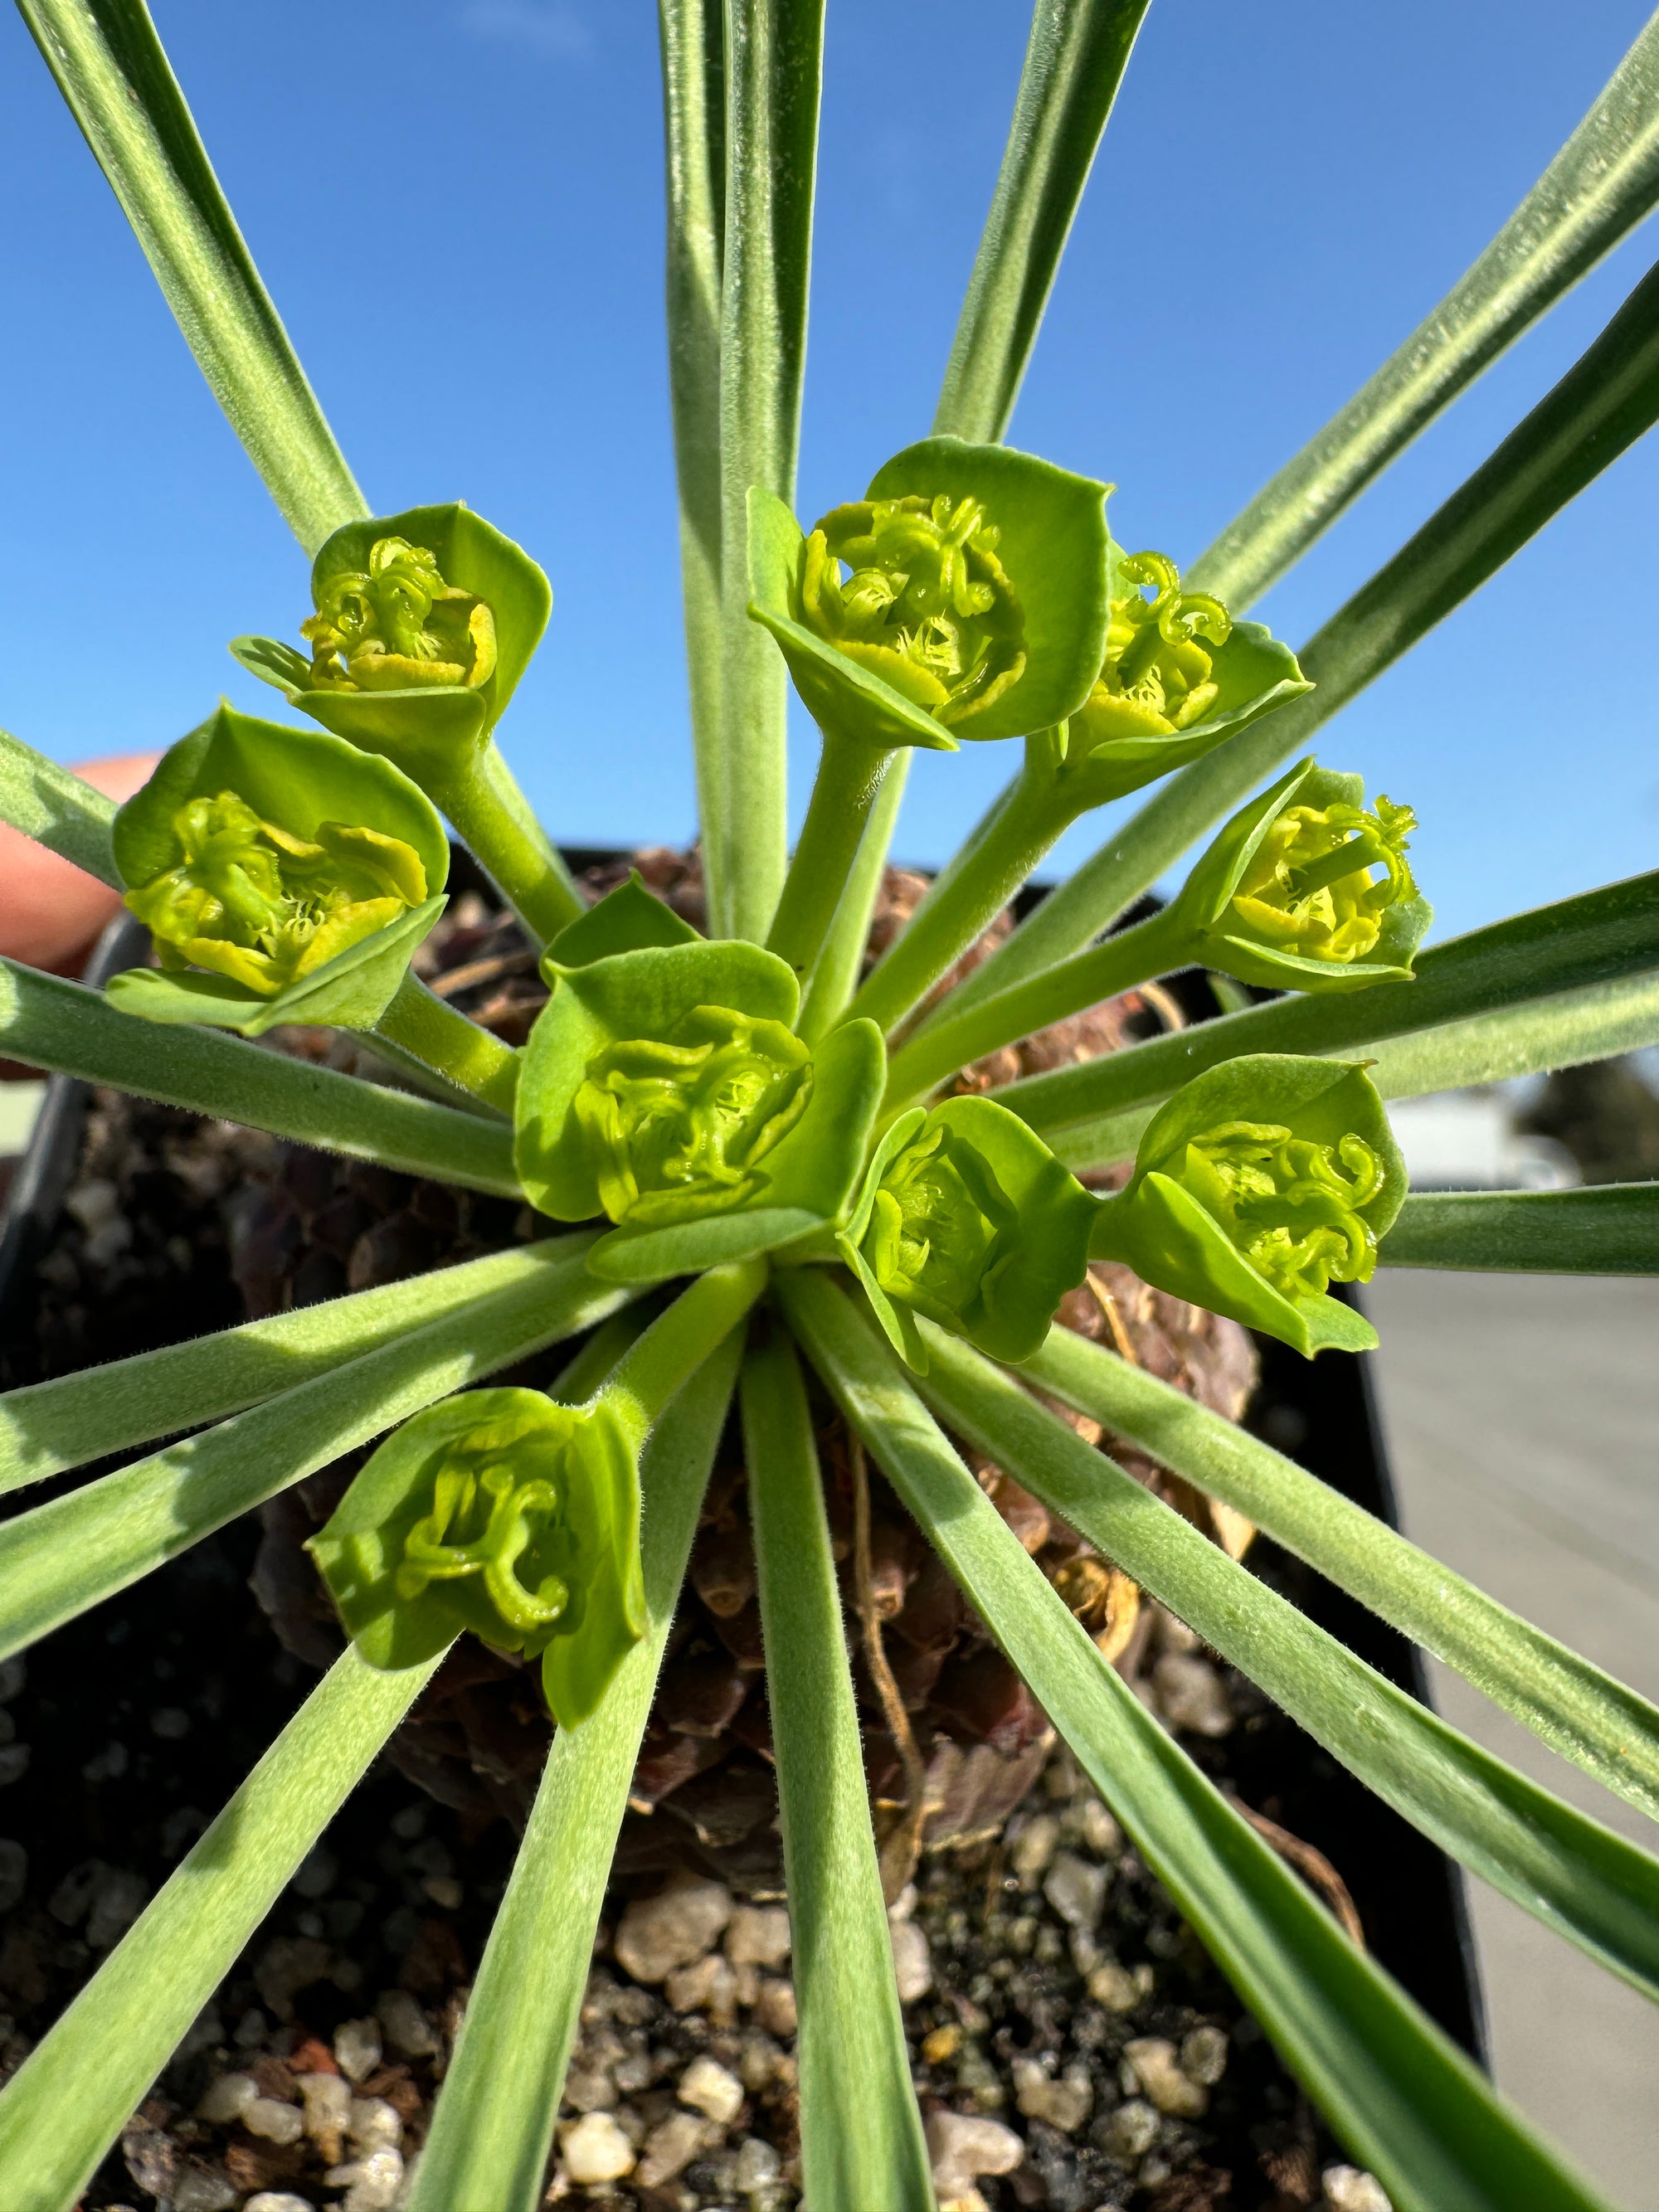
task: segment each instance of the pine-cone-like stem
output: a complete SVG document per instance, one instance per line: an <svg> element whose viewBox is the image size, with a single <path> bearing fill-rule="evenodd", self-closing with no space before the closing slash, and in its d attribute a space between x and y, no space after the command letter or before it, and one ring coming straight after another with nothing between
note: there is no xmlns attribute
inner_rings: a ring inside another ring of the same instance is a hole
<svg viewBox="0 0 1659 2212"><path fill-rule="evenodd" d="M954 1842L1000 1826L1034 1783L1052 1739L1046 1717L875 1469L860 1470L850 1433L826 1400L817 1399L818 1442L865 1729L866 1771L890 1886L898 1886L915 1844ZM780 1868L769 1724L744 1468L735 1422L717 1459L637 1770L617 1863L624 1874L691 1864L756 1887L775 1882ZM240 1218L234 1261L251 1313L264 1314L392 1280L553 1231L527 1209L292 1147L281 1147L271 1177ZM447 1661L390 1747L398 1767L432 1795L479 1820L525 1820L552 1732L535 1669L467 1638ZM1060 1310L1060 1322L1117 1349L1231 1419L1240 1417L1255 1382L1255 1351L1243 1328L1146 1286L1121 1267L1098 1266ZM1002 1516L1111 1658L1132 1674L1146 1656L1153 1617L1126 1577L981 1455L967 1458ZM465 892L422 952L431 986L509 1042L521 1042L546 995L515 921ZM319 1668L337 1656L343 1634L302 1544L328 1516L361 1462L356 1455L270 1501L253 1584L289 1648ZM978 1090L1120 1048L1164 997L1137 991L1091 1009L962 1072L957 1089ZM692 923L705 919L699 859L659 848L588 872L584 886L597 898L636 866L651 889ZM1132 1450L1115 1455L1237 1556L1248 1527ZM925 877L890 868L870 937L869 959L879 956L926 891ZM570 1352L567 1346L495 1379L544 1385ZM944 984L978 966L1013 925L1003 915ZM295 1045L349 1056L350 1039L300 1039ZM1066 1415L1091 1441L1102 1441L1096 1425Z"/></svg>

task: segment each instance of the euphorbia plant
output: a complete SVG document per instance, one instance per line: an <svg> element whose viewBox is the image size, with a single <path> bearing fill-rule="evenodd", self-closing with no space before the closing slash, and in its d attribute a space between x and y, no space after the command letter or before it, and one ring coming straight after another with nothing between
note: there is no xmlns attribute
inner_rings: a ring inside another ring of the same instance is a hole
<svg viewBox="0 0 1659 2212"><path fill-rule="evenodd" d="M1449 1662L1599 1780L1659 1817L1659 1712L1325 1489L1268 1448L1049 1321L1092 1252L1154 1285L1337 1357L1371 1339L1332 1292L1397 1257L1417 1264L1652 1271L1652 1190L1419 1200L1407 1195L1382 1102L1659 1040L1659 883L1615 884L1422 952L1409 817L1356 776L1299 764L1252 796L1346 699L1449 612L1659 414L1659 283L1648 279L1566 377L1400 554L1295 655L1244 611L1407 441L1659 197L1659 33L1646 33L1559 161L1450 300L1185 574L1109 537L1103 484L1001 443L1073 213L1146 0L1038 0L1014 127L932 432L804 531L793 511L821 12L810 0L663 0L672 356L709 935L632 882L586 911L493 742L550 605L531 557L456 501L370 514L306 386L189 124L140 0L20 0L234 424L313 562L310 611L249 611L301 639L234 649L309 720L264 725L222 709L118 813L15 739L0 744L0 813L116 886L152 931L157 961L98 993L9 964L0 980L0 1047L9 1054L465 1186L520 1196L563 1225L540 1243L0 1399L0 1483L15 1487L187 1431L184 1443L15 1515L0 1540L0 1644L6 1650L96 1603L263 1498L366 1444L377 1446L313 1550L353 1641L245 1787L0 2095L0 2204L64 2212L217 1981L457 1635L538 1660L559 1726L408 2202L416 2212L524 2212L538 2202L605 1881L700 1503L735 1392L755 1534L800 2019L801 2164L812 2212L927 2212L928 2164L905 2054L803 1358L1334 2128L1398 2205L1421 2212L1583 2209L1595 2203L1160 1729L996 1513L953 1440L971 1443L1187 1621L1390 1803L1478 1873L1650 1996L1659 1996L1659 1863L1498 1762L1375 1674L1112 1464L1042 1401L1056 1397L1243 1514ZM424 988L410 957L436 913L448 817L519 910L550 998L523 1052L510 1051ZM858 979L909 747L1023 740L1023 762L998 803L866 980ZM1276 1001L1003 1087L961 1096L963 1065L1108 994L1195 963ZM940 987L1060 832L1153 781L1163 787L975 971ZM421 1095L303 1064L224 1032L300 1019L365 1031ZM783 848L785 670L819 725L823 754L793 866ZM585 1336L548 1394L486 1384L525 1353ZM1188 848L1210 837L1184 888L1151 921L1112 925Z"/></svg>

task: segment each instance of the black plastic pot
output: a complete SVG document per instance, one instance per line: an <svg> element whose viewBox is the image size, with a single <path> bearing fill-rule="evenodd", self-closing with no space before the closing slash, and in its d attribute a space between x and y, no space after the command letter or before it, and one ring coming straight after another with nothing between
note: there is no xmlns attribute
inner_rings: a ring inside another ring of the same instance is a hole
<svg viewBox="0 0 1659 2212"><path fill-rule="evenodd" d="M1484 2010L1462 1875L1455 1864L1299 1731L1287 1723L1237 1733L1225 1743L1225 1767L1245 1799L1325 1854L1347 1882L1374 1953L1456 2042L1484 2065L1488 2063ZM1395 1499L1376 1412L1370 1356L1328 1353L1310 1364L1278 1343L1261 1339L1262 1382L1248 1425L1391 1527L1398 1525ZM88 1086L54 1075L28 1150L15 1173L0 1223L0 1319L50 1244L76 1165ZM1303 1565L1263 1540L1250 1553L1250 1566L1384 1675L1425 1704L1431 1703L1421 1655L1406 1638ZM94 985L143 957L146 933L125 917L110 925L88 965L85 980ZM1206 979L1194 972L1172 984L1190 1020L1216 1011ZM576 872L620 856L577 849L566 854ZM477 877L463 856L454 887L464 890Z"/></svg>

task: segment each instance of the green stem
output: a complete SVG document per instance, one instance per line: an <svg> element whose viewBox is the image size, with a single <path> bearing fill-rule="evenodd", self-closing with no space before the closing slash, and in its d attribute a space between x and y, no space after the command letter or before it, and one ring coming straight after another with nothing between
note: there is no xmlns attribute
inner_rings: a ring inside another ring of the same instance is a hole
<svg viewBox="0 0 1659 2212"><path fill-rule="evenodd" d="M744 1360L740 1394L799 2017L801 2156L806 2201L824 2208L881 2208L881 2212L933 2212L927 2154L908 2064L886 1916L865 1781L863 1752L811 1407L793 1344L781 1327Z"/></svg>
<svg viewBox="0 0 1659 2212"><path fill-rule="evenodd" d="M894 827L902 805L912 752L907 748L896 751L870 815L832 925L811 978L797 1022L798 1031L808 1043L816 1045L842 1019L856 987L884 872Z"/></svg>
<svg viewBox="0 0 1659 2212"><path fill-rule="evenodd" d="M434 993L414 974L407 972L373 1035L402 1050L509 1119L513 1113L521 1055Z"/></svg>
<svg viewBox="0 0 1659 2212"><path fill-rule="evenodd" d="M575 2040L615 1845L735 1376L738 1345L733 1341L707 1363L675 1404L673 1419L654 1432L641 1457L641 1560L648 1629L624 1657L599 1709L583 1723L555 1735L524 1840L489 1942L422 2157L408 2212L532 2212L543 2203L548 2154L570 2051Z"/></svg>
<svg viewBox="0 0 1659 2212"><path fill-rule="evenodd" d="M705 824L720 819L721 799L721 616L722 537L720 414L721 283L725 185L724 21L720 0L659 0L667 200L666 311L670 387L678 501L684 629L700 818Z"/></svg>
<svg viewBox="0 0 1659 2212"><path fill-rule="evenodd" d="M0 819L118 890L123 888L112 851L111 829L116 804L75 775L0 730Z"/></svg>
<svg viewBox="0 0 1659 2212"><path fill-rule="evenodd" d="M428 779L428 789L481 866L487 871L539 946L587 911L586 904L492 738L465 775L451 780Z"/></svg>
<svg viewBox="0 0 1659 2212"><path fill-rule="evenodd" d="M958 1015L947 1017L920 1033L893 1058L883 1111L889 1116L930 1091L954 1072L1004 1047L1148 980L1193 963L1199 952L1189 928L1174 905L1023 984L1019 984Z"/></svg>
<svg viewBox="0 0 1659 2212"><path fill-rule="evenodd" d="M1026 741L1026 761L1021 772L935 882L908 925L854 996L849 1012L891 1032L945 973L1019 889L1072 818L1057 779L1054 732L1043 732Z"/></svg>
<svg viewBox="0 0 1659 2212"><path fill-rule="evenodd" d="M686 1381L745 1316L766 1285L769 1269L763 1257L726 1264L704 1273L632 1344L614 1368L602 1391L627 1424L637 1426L641 1442Z"/></svg>
<svg viewBox="0 0 1659 2212"><path fill-rule="evenodd" d="M155 1024L117 1011L99 992L0 959L0 1047L8 1057L328 1150L377 1160L388 1167L508 1195L520 1195L508 1132L496 1122L329 1071L216 1031L185 1025L160 1033Z"/></svg>
<svg viewBox="0 0 1659 2212"><path fill-rule="evenodd" d="M123 209L206 380L287 521L310 553L337 526L370 512L329 428L231 212L148 12L138 0L20 0L20 11Z"/></svg>
<svg viewBox="0 0 1659 2212"><path fill-rule="evenodd" d="M438 1658L398 1672L376 1672L349 1645L111 1955L14 2076L0 2100L0 2200L13 2212L56 2212L76 2201L103 2154L312 1847L441 1662Z"/></svg>
<svg viewBox="0 0 1659 2212"><path fill-rule="evenodd" d="M813 973L856 863L861 842L892 760L892 750L840 732L824 730L819 764L805 821L767 941L767 948L788 963L805 984Z"/></svg>

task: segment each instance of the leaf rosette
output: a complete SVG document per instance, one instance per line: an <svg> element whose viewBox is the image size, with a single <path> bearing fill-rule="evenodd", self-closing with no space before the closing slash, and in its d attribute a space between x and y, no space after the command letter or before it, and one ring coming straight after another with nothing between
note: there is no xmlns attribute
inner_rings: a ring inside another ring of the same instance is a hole
<svg viewBox="0 0 1659 2212"><path fill-rule="evenodd" d="M904 1114L888 1130L868 1168L855 1208L836 1243L859 1279L886 1335L914 1370L926 1373L929 1361L914 1316L920 1314L1002 1362L1028 1359L1043 1342L1060 1299L1084 1279L1097 1204L1026 1124L990 1099L964 1096Z"/></svg>
<svg viewBox="0 0 1659 2212"><path fill-rule="evenodd" d="M532 1202L555 1218L576 1222L605 1214L618 1225L589 1255L592 1272L613 1279L647 1280L713 1266L792 1242L836 1220L851 1196L885 1078L880 1033L867 1021L845 1024L813 1050L793 1032L799 988L794 973L778 957L743 941L656 943L576 962L559 957L608 940L606 931L577 941L604 911L597 908L551 946L543 965L554 990L530 1037L518 1091L515 1163Z"/></svg>
<svg viewBox="0 0 1659 2212"><path fill-rule="evenodd" d="M647 1626L639 1547L640 1501L635 1429L604 1395L582 1407L567 1407L531 1389L498 1388L463 1393L417 1414L382 1443L354 1480L332 1517L308 1544L362 1656L379 1668L404 1668L433 1658L464 1630L502 1650L541 1657L544 1694L560 1726L574 1726L595 1709L617 1667Z"/></svg>
<svg viewBox="0 0 1659 2212"><path fill-rule="evenodd" d="M327 538L313 561L311 586L315 613L300 626L310 653L271 638L245 636L231 641L239 662L334 732L368 751L386 754L422 782L465 771L495 728L540 640L552 605L545 574L521 548L459 501L347 524Z"/></svg>
<svg viewBox="0 0 1659 2212"><path fill-rule="evenodd" d="M750 492L749 507L750 614L776 638L801 698L823 732L877 746L954 750L959 738L994 739L1023 735L1062 720L1084 701L1097 673L1106 640L1106 486L1008 448L936 436L907 448L878 470L863 501L835 508L805 534L785 503L760 489Z"/></svg>
<svg viewBox="0 0 1659 2212"><path fill-rule="evenodd" d="M1184 592L1176 564L1159 552L1125 554L1114 546L1105 647L1085 697L1071 717L1066 750L1066 778L1079 786L1079 808L1108 803L1196 760L1266 714L1311 690L1292 652L1261 624L1234 620L1220 601L1207 594Z"/></svg>
<svg viewBox="0 0 1659 2212"><path fill-rule="evenodd" d="M1100 1201L1090 1247L1093 1256L1125 1262L1151 1285L1281 1339L1310 1358L1323 1348L1373 1349L1377 1337L1364 1317L1328 1294L1330 1283L1370 1280L1379 1244L1406 1196L1407 1173L1380 1097L1360 1065L1287 1054L1245 1054L1199 1074L1167 1103L1144 1132L1130 1180L1121 1193Z"/></svg>
<svg viewBox="0 0 1659 2212"><path fill-rule="evenodd" d="M345 1028L373 1028L401 982L413 952L442 912L450 847L435 809L397 767L324 732L267 724L225 707L165 754L147 784L117 811L112 844L128 908L151 930L162 969L136 969L112 979L107 995L121 1010L161 1022L200 1022L256 1036L281 1023L325 1023Z"/></svg>
<svg viewBox="0 0 1659 2212"><path fill-rule="evenodd" d="M1432 916L1432 907L1419 892L1405 854L1416 817L1382 795L1367 810L1362 777L1321 769L1306 759L1230 820L1193 871L1176 902L1179 920L1193 933L1195 957L1238 980L1273 988L1347 992L1379 981L1410 978L1414 955Z"/></svg>

